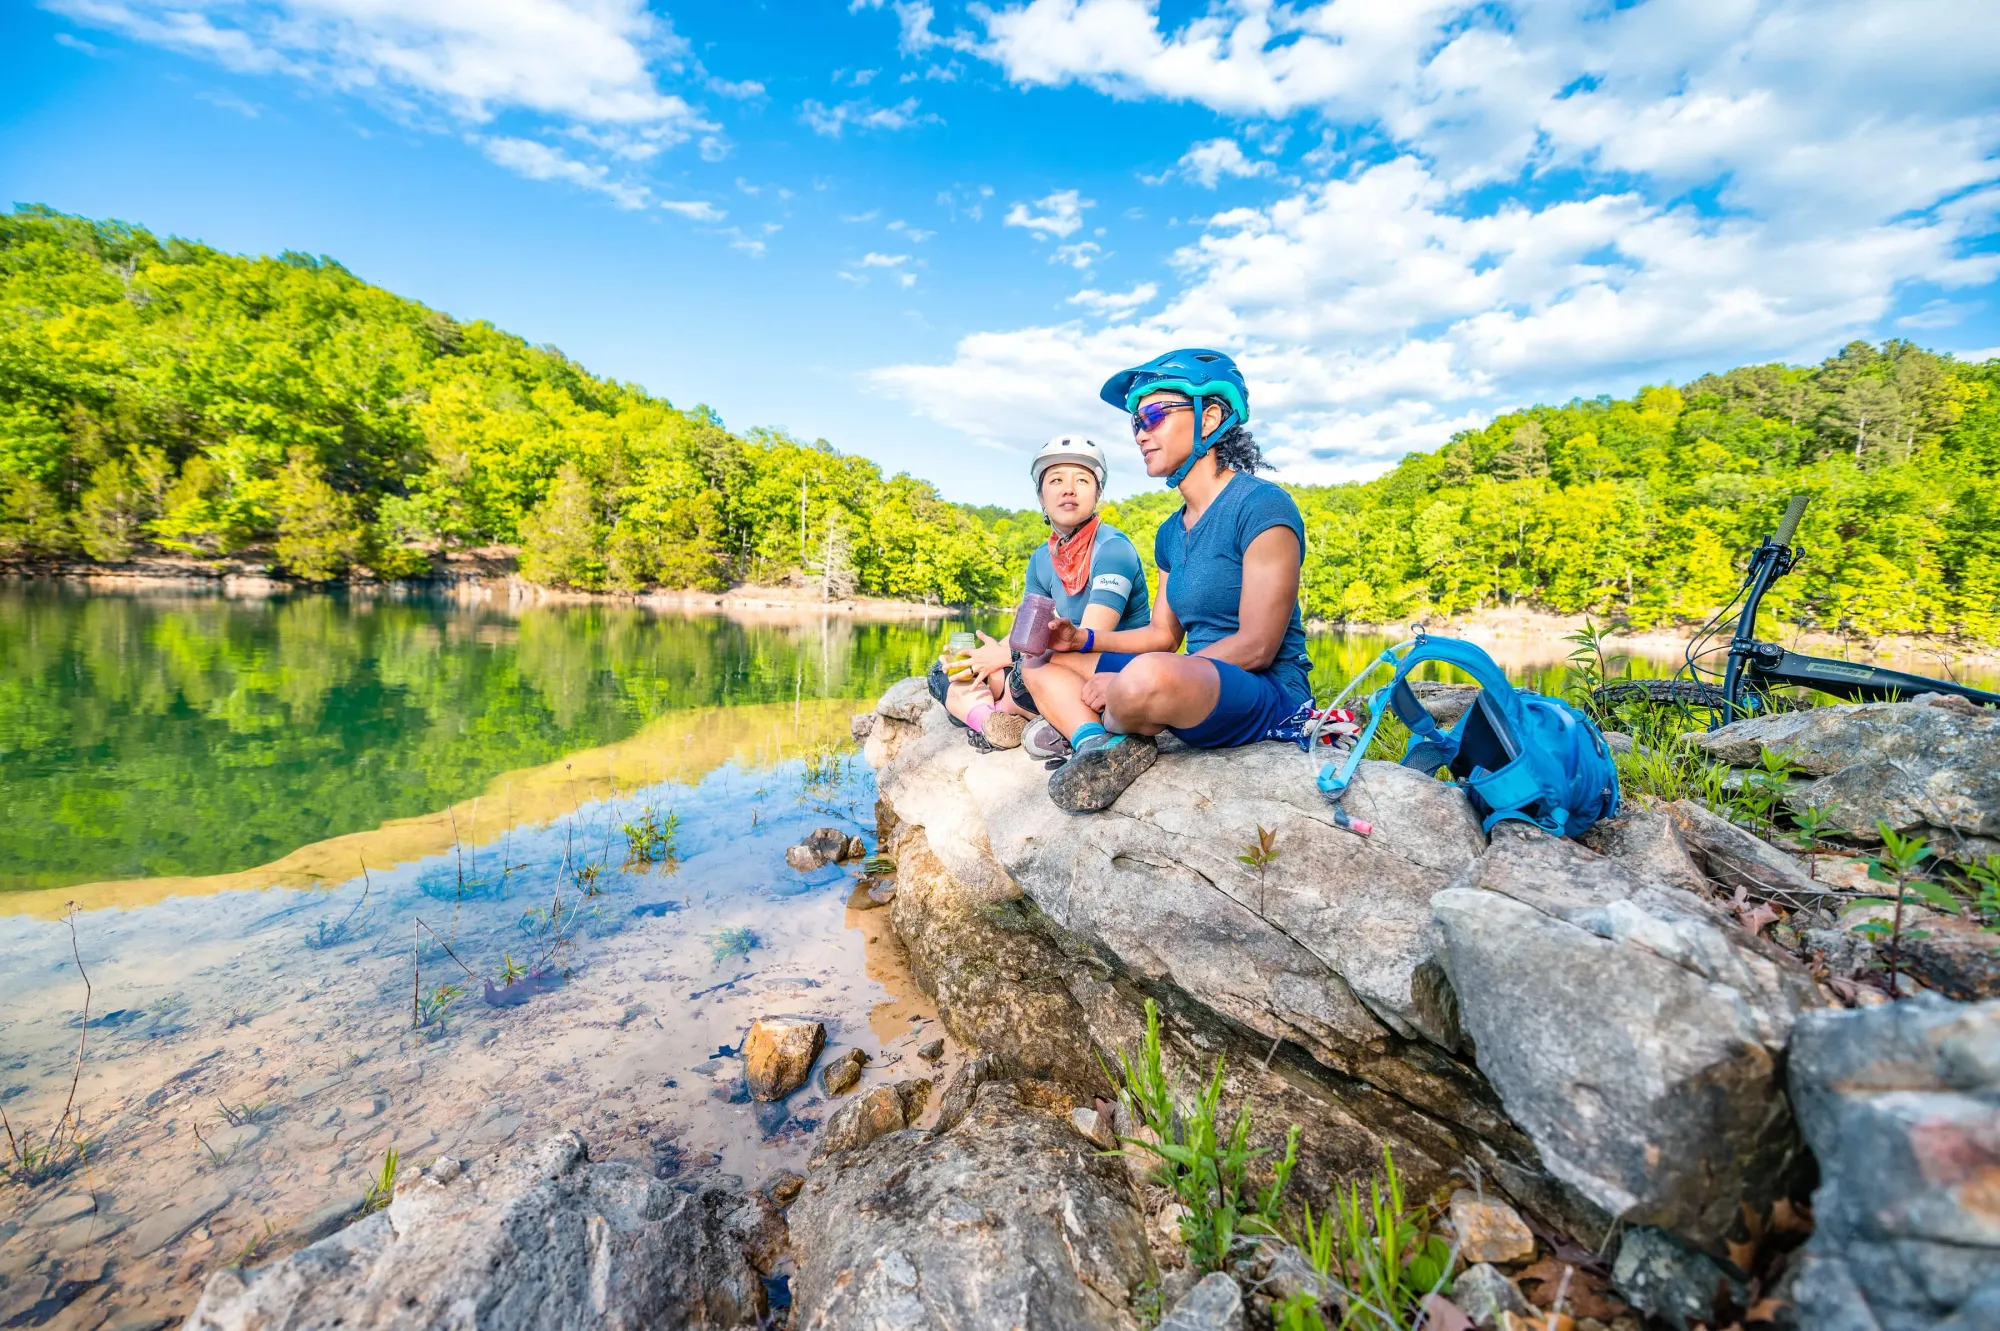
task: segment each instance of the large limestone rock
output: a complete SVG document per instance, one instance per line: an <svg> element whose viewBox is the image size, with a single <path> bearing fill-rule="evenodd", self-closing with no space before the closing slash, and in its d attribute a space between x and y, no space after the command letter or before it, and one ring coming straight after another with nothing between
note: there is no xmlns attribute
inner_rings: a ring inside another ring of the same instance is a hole
<svg viewBox="0 0 2000 1331"><path fill-rule="evenodd" d="M1430 903L1445 941L1444 963L1480 1069L1496 1088L1508 1114L1533 1140L1545 1167L1608 1213L1635 1225L1656 1225L1718 1253L1745 1200L1755 1205L1787 1190L1802 1154L1780 1085L1783 1050L1799 1013L1819 1003L1809 976L1792 959L1729 924L1719 911L1688 892L1639 878L1618 862L1519 824L1503 824L1465 886L1439 892Z"/></svg>
<svg viewBox="0 0 2000 1331"><path fill-rule="evenodd" d="M1789 1076L1792 1099L1823 1176L1813 1199L1816 1224L1794 1291L1803 1325L1857 1330L2000 1327L2000 999L1967 1006L1923 998L1862 1009L1813 1013L1800 1020L1791 1049Z"/></svg>
<svg viewBox="0 0 2000 1331"><path fill-rule="evenodd" d="M478 1327L485 1331L530 1331L559 1326L626 1328L755 1326L764 1308L762 1284L731 1229L744 1200L718 1190L696 1193L678 1191L628 1164L587 1162L582 1139L569 1132L529 1148L472 1162L442 1161L401 1187L387 1209L293 1254L247 1271L224 1269L213 1274L186 1325L189 1331L270 1331L298 1327L407 1328Z"/></svg>
<svg viewBox="0 0 2000 1331"><path fill-rule="evenodd" d="M968 1116L935 1136L913 1129L892 1132L851 1151L833 1154L812 1171L789 1216L798 1269L793 1284L798 1327L814 1331L939 1328L954 1331L1122 1331L1130 1326L1131 1298L1152 1273L1140 1212L1120 1161L1104 1157L1060 1119L1025 1107L1011 1084L991 1081L978 1087Z"/></svg>
<svg viewBox="0 0 2000 1331"><path fill-rule="evenodd" d="M1417 973L1429 956L1428 897L1475 861L1486 842L1465 799L1452 788L1391 764L1366 762L1346 801L1349 811L1376 826L1368 838L1337 829L1312 781L1315 768L1292 746L1269 743L1223 753L1171 748L1104 814L1077 816L1058 811L1046 794L1047 772L1017 751L981 757L930 720L878 774L878 786L901 820L923 826L939 859L967 890L996 899L1022 891L1060 928L1104 947L1131 967L1185 989L1256 1029L1332 1050L1366 1044L1392 1032L1451 1046L1457 1037ZM1262 875L1238 861L1260 826L1278 829L1277 858Z"/></svg>
<svg viewBox="0 0 2000 1331"><path fill-rule="evenodd" d="M1819 807L1831 813L1834 826L1873 840L1876 822L1884 821L1899 832L1924 834L1939 855L1964 860L2000 851L2000 713L1941 698L1938 705L1922 702L1839 705L1748 719L1690 739L1715 757L1739 765L1755 764L1762 749L1785 755L1815 782L1786 796L1792 808Z"/></svg>

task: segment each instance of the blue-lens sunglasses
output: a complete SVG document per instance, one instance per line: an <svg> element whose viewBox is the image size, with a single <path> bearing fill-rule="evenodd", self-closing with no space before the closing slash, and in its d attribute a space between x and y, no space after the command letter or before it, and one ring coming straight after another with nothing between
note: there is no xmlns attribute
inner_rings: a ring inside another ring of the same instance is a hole
<svg viewBox="0 0 2000 1331"><path fill-rule="evenodd" d="M1181 410L1192 410L1193 403L1184 402L1180 403L1155 403L1143 405L1131 414L1132 431L1135 437L1141 433L1157 430L1168 414Z"/></svg>

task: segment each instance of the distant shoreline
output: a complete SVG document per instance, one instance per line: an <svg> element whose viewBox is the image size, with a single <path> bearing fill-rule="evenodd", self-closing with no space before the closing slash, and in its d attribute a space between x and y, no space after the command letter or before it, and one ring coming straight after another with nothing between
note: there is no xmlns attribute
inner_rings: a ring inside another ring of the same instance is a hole
<svg viewBox="0 0 2000 1331"><path fill-rule="evenodd" d="M824 601L806 587L743 584L721 592L696 589L606 592L545 587L520 578L510 549L498 548L453 554L439 575L394 583L354 577L318 585L275 575L267 564L236 560L200 560L163 556L107 565L84 561L0 563L0 583L50 580L105 590L205 588L245 600L332 588L353 596L435 595L465 604L501 607L598 603L789 622L829 616L862 620L943 621L971 614L1006 613L1007 606L952 606L862 595ZM1483 609L1425 622L1430 631L1475 641L1518 665L1558 664L1573 647L1563 639L1583 626L1587 617L1514 607ZM1929 635L1897 635L1866 641L1817 630L1779 637L1789 649L1816 654L1908 665L1924 675L1959 669L2000 674L2000 648ZM1607 653L1662 660L1681 656L1698 623L1613 633L1605 639ZM1313 621L1308 631L1407 638L1412 625Z"/></svg>

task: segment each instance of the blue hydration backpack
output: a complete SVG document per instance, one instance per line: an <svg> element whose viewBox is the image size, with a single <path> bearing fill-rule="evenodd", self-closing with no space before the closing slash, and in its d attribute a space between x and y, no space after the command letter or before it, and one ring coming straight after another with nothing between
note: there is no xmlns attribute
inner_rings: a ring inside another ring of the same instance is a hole
<svg viewBox="0 0 2000 1331"><path fill-rule="evenodd" d="M1385 650L1380 662L1396 667L1392 680L1372 696L1368 725L1337 770L1328 762L1316 783L1330 801L1342 797L1385 712L1392 710L1414 733L1400 765L1427 773L1446 766L1470 798L1486 830L1507 819L1527 821L1555 835L1578 837L1598 820L1615 815L1620 797L1615 766L1597 725L1565 702L1512 686L1487 653L1471 642L1418 635L1403 656ZM1449 731L1442 731L1406 682L1411 668L1428 661L1444 662L1472 677L1481 686L1473 704Z"/></svg>

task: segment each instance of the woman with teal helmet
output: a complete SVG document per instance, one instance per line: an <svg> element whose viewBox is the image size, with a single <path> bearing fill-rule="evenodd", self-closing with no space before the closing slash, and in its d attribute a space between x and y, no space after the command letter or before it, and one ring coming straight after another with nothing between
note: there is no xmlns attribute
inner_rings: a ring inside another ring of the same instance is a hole
<svg viewBox="0 0 2000 1331"><path fill-rule="evenodd" d="M1168 729L1192 747L1231 747L1259 740L1311 702L1310 667L1297 597L1304 554L1304 526L1296 505L1282 489L1253 475L1263 459L1248 429L1249 391L1240 371L1228 355L1207 349L1181 349L1112 376L1100 392L1105 401L1130 414L1133 434L1148 473L1180 491L1184 504L1161 524L1154 541L1159 583L1149 626L1095 634L1058 618L1054 625L1049 663L1023 671L1040 712L1071 739L1073 757L1050 777L1050 796L1063 809L1081 813L1106 808L1157 756L1154 736Z"/></svg>

